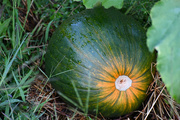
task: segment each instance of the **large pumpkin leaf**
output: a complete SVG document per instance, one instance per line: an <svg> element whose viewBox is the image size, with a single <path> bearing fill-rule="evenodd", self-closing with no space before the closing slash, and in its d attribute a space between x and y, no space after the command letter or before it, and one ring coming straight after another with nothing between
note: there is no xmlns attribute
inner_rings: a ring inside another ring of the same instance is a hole
<svg viewBox="0 0 180 120"><path fill-rule="evenodd" d="M83 0L83 3L87 9L88 9L92 8L98 4L100 4L101 2L102 6L104 6L105 8L109 8L113 6L119 9L122 8L123 4L123 0ZM80 0L73 0L76 1L82 1Z"/></svg>
<svg viewBox="0 0 180 120"><path fill-rule="evenodd" d="M180 103L180 52L180 0L161 0L153 7L150 14L152 21L152 26L148 29L147 36L147 44L151 52L155 48L158 52L157 65L157 69L160 73L163 80L170 94L176 101Z"/></svg>

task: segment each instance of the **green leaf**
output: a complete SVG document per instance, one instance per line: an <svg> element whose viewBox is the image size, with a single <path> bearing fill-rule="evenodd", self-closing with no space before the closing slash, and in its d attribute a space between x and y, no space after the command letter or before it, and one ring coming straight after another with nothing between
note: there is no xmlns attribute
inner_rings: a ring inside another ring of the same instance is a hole
<svg viewBox="0 0 180 120"><path fill-rule="evenodd" d="M180 1L178 0L161 0L153 7L150 14L152 21L152 26L148 29L147 36L147 44L151 52L154 48L158 51L157 66L157 70L159 71L162 78L170 94L176 101L180 103L180 91L180 86L179 88L180 82Z"/></svg>
<svg viewBox="0 0 180 120"><path fill-rule="evenodd" d="M89 9L99 5L99 4L103 4L101 5L105 7L105 8L109 8L113 6L118 9L122 8L123 4L123 0L83 0L83 3L87 9Z"/></svg>
<svg viewBox="0 0 180 120"><path fill-rule="evenodd" d="M102 6L106 7L104 8L109 8L113 6L118 9L121 9L123 5L123 0L102 0Z"/></svg>

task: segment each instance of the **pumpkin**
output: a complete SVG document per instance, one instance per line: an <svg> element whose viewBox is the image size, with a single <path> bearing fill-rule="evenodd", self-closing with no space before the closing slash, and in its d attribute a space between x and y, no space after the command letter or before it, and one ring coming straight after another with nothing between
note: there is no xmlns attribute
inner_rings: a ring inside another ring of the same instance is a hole
<svg viewBox="0 0 180 120"><path fill-rule="evenodd" d="M145 31L138 22L131 17L123 14L114 8L105 9L100 7L97 8L85 10L65 20L56 30L50 40L45 59L46 72L49 77L50 75L50 81L52 85L59 94L65 96L65 98L71 101L75 106L79 106L79 108L86 108L91 113L100 113L105 117L117 117L131 112L137 109L142 103L145 100L148 87L153 80L151 72L151 63L154 61L155 55L149 52L146 43L146 36Z"/></svg>

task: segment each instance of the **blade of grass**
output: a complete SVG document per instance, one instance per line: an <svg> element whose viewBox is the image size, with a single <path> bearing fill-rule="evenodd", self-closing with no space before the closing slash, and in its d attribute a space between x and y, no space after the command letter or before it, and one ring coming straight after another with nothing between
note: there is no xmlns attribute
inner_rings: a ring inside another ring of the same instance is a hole
<svg viewBox="0 0 180 120"><path fill-rule="evenodd" d="M13 120L9 117L10 116L6 114L2 112L2 113L5 117L4 120L8 120L6 119L11 120Z"/></svg>
<svg viewBox="0 0 180 120"><path fill-rule="evenodd" d="M82 107L80 106L75 102L62 93L59 91L57 91L57 93L69 102L80 109L84 111Z"/></svg>
<svg viewBox="0 0 180 120"><path fill-rule="evenodd" d="M15 103L24 102L22 100L16 99L10 99L5 101L1 103L0 102L0 107L2 107L8 105L10 104L8 103L13 104L11 103Z"/></svg>
<svg viewBox="0 0 180 120"><path fill-rule="evenodd" d="M20 86L20 84L17 79L14 73L15 72L12 72L14 79L20 92L20 95L23 101L25 102L25 96L24 92Z"/></svg>
<svg viewBox="0 0 180 120"><path fill-rule="evenodd" d="M21 43L20 44L22 37L23 29L20 29L21 24L18 17L18 11L19 10L15 9L15 13L16 25L15 30L16 28L15 33L15 41L14 41L16 45L15 44L15 49L16 47L17 44L19 47ZM20 50L23 48L20 48L18 56L21 58L19 59L23 59L22 51Z"/></svg>
<svg viewBox="0 0 180 120"><path fill-rule="evenodd" d="M77 89L73 80L71 80L73 87L75 91L76 95L78 99L78 101L81 107L83 107L83 104L80 96Z"/></svg>
<svg viewBox="0 0 180 120"><path fill-rule="evenodd" d="M33 56L28 60L30 61L26 61L26 65L30 65L31 64L41 57L42 54L45 54L45 52L39 52L41 53L35 56ZM13 77L12 74L10 75L6 78L6 81L8 81ZM22 65L21 64L20 69L23 69L27 66ZM13 73L17 74L18 73L18 69ZM29 34L29 36L30 36L30 35ZM36 67L37 67L37 66L36 65Z"/></svg>
<svg viewBox="0 0 180 120"><path fill-rule="evenodd" d="M49 30L52 22L54 22L52 21L54 20L50 21L46 29L45 36L45 43L47 43L48 38L49 34Z"/></svg>
<svg viewBox="0 0 180 120"><path fill-rule="evenodd" d="M7 59L7 63L5 67L5 69L2 76L0 83L0 88L7 75L12 65L12 64L16 58L17 55L21 47L26 39L26 38L28 35L23 39L23 40L18 48L15 53L12 59L10 61L10 57Z"/></svg>
<svg viewBox="0 0 180 120"><path fill-rule="evenodd" d="M72 118L71 116L71 120L73 120L75 117L77 113L77 107L74 112Z"/></svg>
<svg viewBox="0 0 180 120"><path fill-rule="evenodd" d="M49 93L48 97L46 99L44 102L43 99L45 95L44 96L42 96L41 100L39 101L40 104L38 104L37 106L35 106L33 113L35 114L39 110L38 114L40 114L40 112L45 103L47 103L50 100L51 100L50 97L53 94L54 91L51 92L51 93ZM42 102L43 101L43 102Z"/></svg>
<svg viewBox="0 0 180 120"><path fill-rule="evenodd" d="M89 80L88 81L88 87L86 100L85 109L85 116L87 116L88 112L89 100L90 96L90 92L91 78L91 74L89 72L88 76Z"/></svg>
<svg viewBox="0 0 180 120"><path fill-rule="evenodd" d="M99 96L98 94L97 103L96 110L96 114L95 119L97 120L98 113L99 103Z"/></svg>
<svg viewBox="0 0 180 120"><path fill-rule="evenodd" d="M63 57L58 63L53 70L53 67L50 74L53 74L59 65L62 61L63 59L64 61L65 56L63 56Z"/></svg>
<svg viewBox="0 0 180 120"><path fill-rule="evenodd" d="M5 115L10 116L9 114L9 110L10 110L9 106L6 106L5 111ZM6 116L4 120L7 120Z"/></svg>
<svg viewBox="0 0 180 120"><path fill-rule="evenodd" d="M5 20L1 25L0 23L1 28L0 26L0 35L7 30L7 29L12 18L10 16L10 18Z"/></svg>
<svg viewBox="0 0 180 120"><path fill-rule="evenodd" d="M24 28L29 14L31 6L32 6L34 0L30 1L31 0L27 0L27 9L26 16L24 21L23 28Z"/></svg>
<svg viewBox="0 0 180 120"><path fill-rule="evenodd" d="M4 56L6 56L5 51L6 53L7 49L5 45L3 45L5 44L0 41L0 45L1 45L0 49L0 53ZM3 51L3 49L4 49L4 50Z"/></svg>
<svg viewBox="0 0 180 120"><path fill-rule="evenodd" d="M135 1L132 6L129 7L125 13L126 16L132 9L136 3L138 1Z"/></svg>
<svg viewBox="0 0 180 120"><path fill-rule="evenodd" d="M58 117L56 107L55 103L53 103L54 108L53 106L54 110L55 115L54 115L56 120L58 120Z"/></svg>
<svg viewBox="0 0 180 120"><path fill-rule="evenodd" d="M69 69L71 70L67 70L56 74L49 77L54 77L59 75L62 74L63 74L70 71L75 70L73 69Z"/></svg>
<svg viewBox="0 0 180 120"><path fill-rule="evenodd" d="M12 26L12 30L13 28L12 33L12 38L11 39L13 48L15 48L15 12L16 4L16 0L14 0L13 3L13 13ZM1 87L1 83L0 85Z"/></svg>
<svg viewBox="0 0 180 120"><path fill-rule="evenodd" d="M24 76L20 82L20 86L21 85L25 84L26 81L30 76L34 70L32 67L29 72Z"/></svg>

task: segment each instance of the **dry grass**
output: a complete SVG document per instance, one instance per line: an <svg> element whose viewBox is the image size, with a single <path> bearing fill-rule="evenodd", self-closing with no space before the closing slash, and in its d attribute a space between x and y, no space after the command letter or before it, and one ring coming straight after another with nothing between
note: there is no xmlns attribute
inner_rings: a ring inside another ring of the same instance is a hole
<svg viewBox="0 0 180 120"><path fill-rule="evenodd" d="M41 118L42 120L45 119L51 120L52 119L64 120L68 119L79 120L84 120L88 119L84 114L76 109L71 107L60 98L54 90L51 85L44 76L40 75L35 79L35 80L33 84L32 84L27 97L26 100L32 104L32 106L41 106L40 113L43 113L43 116ZM168 119L179 120L180 118L180 105L175 102L168 93L166 89L165 85L162 81L159 74L158 75L158 71L154 77L154 80L149 89L147 93L149 95L148 96L147 100L143 103L142 107L138 110L124 116L119 117L118 119L113 119L116 120L132 119L139 120L150 120L148 119L155 120L170 120ZM95 119L102 120L100 119L106 120L110 120L110 119L102 117L104 116L102 115L98 118L92 115L88 115L90 119ZM39 105L42 104L44 105Z"/></svg>
<svg viewBox="0 0 180 120"><path fill-rule="evenodd" d="M68 119L79 120L83 120L87 118L81 112L76 109L69 106L65 103L63 101L57 94L54 90L51 85L44 76L40 75L39 74L31 86L29 90L28 95L26 98L27 101L32 104L32 107L38 106L42 106L41 107L38 114L44 113L40 120L45 120L43 119L49 120L53 119L64 120ZM90 115L90 116L94 117L91 115ZM44 105L41 105L42 104Z"/></svg>
<svg viewBox="0 0 180 120"><path fill-rule="evenodd" d="M163 120L167 120L171 119L178 120L180 119L180 105L178 104L172 99L167 90L164 83L162 81L160 77L159 73L156 73L153 83L152 83L148 92L148 98L146 102L145 101L144 106L142 110L143 111L139 111L139 115L136 118L136 120L141 119L145 120L150 119ZM179 114L178 112L179 110Z"/></svg>

